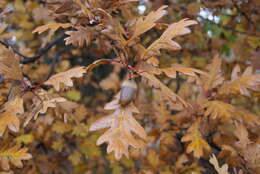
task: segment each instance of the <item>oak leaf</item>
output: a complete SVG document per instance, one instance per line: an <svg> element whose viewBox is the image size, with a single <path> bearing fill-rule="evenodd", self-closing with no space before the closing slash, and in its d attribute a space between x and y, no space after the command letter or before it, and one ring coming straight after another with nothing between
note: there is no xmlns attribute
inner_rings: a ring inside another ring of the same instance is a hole
<svg viewBox="0 0 260 174"><path fill-rule="evenodd" d="M57 103L61 103L66 101L66 99L58 96L56 96L42 92L43 93L39 93L39 96L35 96L34 100L35 98L34 106L32 110L25 113L26 118L23 125L25 127L29 122L32 118L37 119L37 118L39 114L43 114L47 112L48 108L52 108L56 107ZM41 99L41 101L40 101L38 97L42 98Z"/></svg>
<svg viewBox="0 0 260 174"><path fill-rule="evenodd" d="M131 104L125 108L121 108L118 104L118 97L117 99L109 103L110 104L104 108L109 109L115 109L114 113L98 120L91 125L89 130L94 131L105 128L109 128L97 141L97 145L103 144L104 142L108 142L107 153L114 151L116 159L121 159L122 155L129 156L128 148L131 146L135 148L142 148L144 145L143 140L147 140L147 136L145 131L133 117L133 113L139 111ZM132 134L133 133L141 139L136 139Z"/></svg>
<svg viewBox="0 0 260 174"><path fill-rule="evenodd" d="M23 77L19 62L20 59L18 57L11 49L9 49L2 45L0 45L0 75L3 75L5 79L12 80L22 80Z"/></svg>
<svg viewBox="0 0 260 174"><path fill-rule="evenodd" d="M80 26L75 28L78 30L74 31L67 31L64 33L70 36L64 39L66 41L65 43L66 45L73 44L75 46L83 47L85 42L87 47L89 44L90 46L91 39L92 41L94 34L93 36L93 31L91 29L84 27Z"/></svg>
<svg viewBox="0 0 260 174"><path fill-rule="evenodd" d="M23 105L23 99L19 97L16 97L16 98L4 104L3 109L2 107L3 112L1 113L0 114L0 135L1 137L4 133L7 127L14 132L18 132L19 130L20 122L17 116L17 114L23 114L24 110Z"/></svg>
<svg viewBox="0 0 260 174"><path fill-rule="evenodd" d="M178 64L174 64L169 68L165 68L161 69L168 77L172 78L176 78L177 72L179 72L186 75L191 76L196 76L198 74L204 74L206 73L200 70L188 67L183 66L185 65Z"/></svg>
<svg viewBox="0 0 260 174"><path fill-rule="evenodd" d="M102 65L100 64L105 64L111 62L109 59L101 59L94 61L94 62L86 67L86 70L89 71L90 71L97 66Z"/></svg>
<svg viewBox="0 0 260 174"><path fill-rule="evenodd" d="M187 142L191 141L188 145L186 150L187 152L188 153L193 152L195 157L200 158L202 155L203 157L203 150L210 151L211 149L207 142L204 140L201 134L199 128L200 130L200 123L201 122L197 121L196 122L192 124L192 125L188 130L188 134L183 137L182 137L181 141L183 142Z"/></svg>
<svg viewBox="0 0 260 174"><path fill-rule="evenodd" d="M38 32L38 34L40 34L50 29L53 33L54 32L60 28L63 27L61 28L66 28L71 27L71 24L69 23L63 23L65 24L61 23L50 23L52 24L48 24L40 26L33 30L32 33L34 33Z"/></svg>
<svg viewBox="0 0 260 174"><path fill-rule="evenodd" d="M31 154L27 152L27 148L19 148L19 146L18 145L11 147L6 147L6 145L4 146L2 146L0 150L0 157L1 167L5 170L9 170L10 168L10 163L19 168L22 168L23 166L22 160L27 160L32 158Z"/></svg>
<svg viewBox="0 0 260 174"><path fill-rule="evenodd" d="M152 74L151 74L144 72L139 74L142 75L144 77L149 80L149 84L154 87L157 88L159 88L163 94L169 98L170 100L174 102L179 101L183 104L183 106L187 107L190 106L191 108L191 105L185 101L179 96L172 91L171 89L166 86L158 79Z"/></svg>
<svg viewBox="0 0 260 174"><path fill-rule="evenodd" d="M132 39L137 37L154 27L156 24L155 22L159 20L160 18L166 14L165 8L167 8L167 6L163 6L161 7L155 11L151 11L145 18L141 17L137 20L134 32L132 36L129 40L133 40Z"/></svg>
<svg viewBox="0 0 260 174"><path fill-rule="evenodd" d="M202 75L202 85L205 91L207 91L211 89L215 88L222 84L224 80L223 76L222 78L221 69L222 60L217 54L213 59L211 64L209 64L206 68L208 71L207 75Z"/></svg>
<svg viewBox="0 0 260 174"><path fill-rule="evenodd" d="M171 39L175 38L175 37L187 34L191 32L189 28L187 28L188 26L197 24L197 22L193 20L184 19L176 23L171 24L164 32L160 37L160 38L155 41L143 52L142 57L144 59L150 58L151 57L155 55L160 55L160 49L165 49L176 50L181 49L181 46Z"/></svg>
<svg viewBox="0 0 260 174"><path fill-rule="evenodd" d="M238 77L238 73L240 69L237 68L237 66L233 69L231 81L221 86L220 90L219 91L220 94L225 94L225 95L241 93L241 94L246 96L250 96L250 94L249 89L255 91L259 89L260 83L260 74L253 74L252 75L253 71L252 67L247 67L244 72L240 77Z"/></svg>
<svg viewBox="0 0 260 174"><path fill-rule="evenodd" d="M229 121L234 118L236 118L234 119L240 118L238 114L236 114L236 109L233 105L226 103L225 103L221 101L216 100L212 101L208 101L203 104L202 107L206 109L204 113L205 116L209 116L214 119L218 119L225 122L225 121Z"/></svg>
<svg viewBox="0 0 260 174"><path fill-rule="evenodd" d="M85 67L82 66L80 67L73 68L67 71L56 74L51 77L45 82L43 83L46 85L52 85L55 89L55 90L59 91L60 89L60 84L62 83L66 85L67 86L72 87L73 85L72 77L73 78L77 78L82 77L85 72L86 74L86 70Z"/></svg>

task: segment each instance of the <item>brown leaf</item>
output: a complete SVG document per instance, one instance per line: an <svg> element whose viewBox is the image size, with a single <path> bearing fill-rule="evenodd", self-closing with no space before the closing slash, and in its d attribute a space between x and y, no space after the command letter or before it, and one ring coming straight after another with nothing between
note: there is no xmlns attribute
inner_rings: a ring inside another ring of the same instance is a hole
<svg viewBox="0 0 260 174"><path fill-rule="evenodd" d="M117 99L108 104L111 106L106 106L107 109L115 108L115 109L114 113L108 116L102 118L93 123L90 127L89 131L94 131L105 128L109 128L97 141L97 145L103 144L104 142L108 142L107 152L110 153L111 151L115 151L115 155L116 159L119 159L124 155L128 157L129 153L128 150L129 146L131 146L135 148L141 148L145 145L144 144L142 140L146 140L147 136L145 131L139 124L135 119L133 116L133 113L136 112L136 108L131 106L131 105L124 108L121 108L118 104L118 99ZM137 139L131 134L133 133L141 138L142 139Z"/></svg>
<svg viewBox="0 0 260 174"><path fill-rule="evenodd" d="M204 114L205 116L209 116L214 119L218 119L224 122L228 121L232 121L235 117L235 119L240 118L238 114L236 114L236 109L233 105L222 102L222 101L215 100L213 101L208 101L203 104L202 107L206 109Z"/></svg>
<svg viewBox="0 0 260 174"><path fill-rule="evenodd" d="M204 75L202 75L202 85L205 91L207 91L211 89L215 88L221 84L223 83L224 79L222 76L221 71L221 67L222 61L220 57L216 55L213 59L211 64L208 65L206 69L208 70L208 72L206 76Z"/></svg>
<svg viewBox="0 0 260 174"><path fill-rule="evenodd" d="M151 57L155 55L160 55L160 49L165 49L176 50L181 49L181 46L177 43L172 40L175 37L187 34L191 32L189 28L187 28L188 26L197 24L197 22L193 20L184 19L176 23L171 24L164 32L161 36L160 38L155 41L143 52L142 57L144 59L150 58Z"/></svg>
<svg viewBox="0 0 260 174"><path fill-rule="evenodd" d="M66 101L66 99L58 96L56 95L47 94L47 93L41 91L41 93L40 91L37 98L35 95L35 97L34 106L32 110L31 110L26 113L25 114L26 118L24 122L23 127L25 127L29 122L32 118L37 119L37 118L39 114L43 114L47 112L48 108L55 108L57 103L61 103ZM38 97L40 97L41 99L41 101L40 101Z"/></svg>
<svg viewBox="0 0 260 174"><path fill-rule="evenodd" d="M186 107L190 106L191 108L191 105L183 100L183 99L176 94L170 89L166 86L158 79L153 75L145 72L139 74L141 75L147 79L149 80L150 85L156 88L159 88L163 94L169 98L170 100L174 102L179 101Z"/></svg>
<svg viewBox="0 0 260 174"><path fill-rule="evenodd" d="M109 59L100 59L98 60L97 60L91 64L86 67L86 70L89 71L90 71L97 66L102 65L100 64L105 64L111 62Z"/></svg>
<svg viewBox="0 0 260 174"><path fill-rule="evenodd" d="M80 67L73 68L65 72L57 73L59 74L54 75L51 77L45 82L43 83L46 85L52 85L55 89L55 90L59 91L60 89L60 84L62 83L67 86L72 87L73 85L73 84L72 78L78 78L82 77L85 72L86 74L86 70L84 66Z"/></svg>
<svg viewBox="0 0 260 174"><path fill-rule="evenodd" d="M64 39L66 41L65 44L67 45L71 44L75 46L83 47L86 42L86 46L89 46L94 36L93 32L95 32L89 28L80 26L79 26L75 28L78 30L76 31L67 31L64 33L70 36Z"/></svg>
<svg viewBox="0 0 260 174"><path fill-rule="evenodd" d="M172 78L176 78L177 71L178 72L179 72L186 75L191 76L197 76L197 74L204 74L206 73L202 71L197 69L186 67L184 65L178 64L174 64L169 68L165 68L161 69L168 77Z"/></svg>
<svg viewBox="0 0 260 174"><path fill-rule="evenodd" d="M48 24L40 26L33 30L32 33L34 33L38 32L38 34L40 34L48 30L52 30L50 31L54 32L60 28L60 27L65 28L71 27L71 24L69 23L63 23L65 24L61 23L51 23L53 24Z"/></svg>
<svg viewBox="0 0 260 174"><path fill-rule="evenodd" d="M232 72L232 77L231 81L225 84L219 89L219 93L225 95L241 93L241 94L246 96L250 96L250 94L249 89L254 91L258 90L258 88L260 84L260 74L252 74L252 67L247 67L243 74L239 77L238 77L237 73L239 72L237 69L237 65Z"/></svg>
<svg viewBox="0 0 260 174"><path fill-rule="evenodd" d="M209 162L213 165L215 169L218 173L219 174L229 174L228 170L228 166L229 165L225 164L221 166L220 166L216 157L213 153L209 160Z"/></svg>
<svg viewBox="0 0 260 174"><path fill-rule="evenodd" d="M132 36L129 40L131 40L137 37L154 27L156 24L155 22L159 20L160 18L166 14L165 8L167 8L167 6L163 6L161 7L155 11L151 11L145 18L141 17L137 20L134 32Z"/></svg>
<svg viewBox="0 0 260 174"><path fill-rule="evenodd" d="M17 55L15 55L13 51L11 49L7 49L5 46L1 45L0 46L0 75L3 75L5 79L12 80L22 80L23 77L19 62L20 59L19 59Z"/></svg>

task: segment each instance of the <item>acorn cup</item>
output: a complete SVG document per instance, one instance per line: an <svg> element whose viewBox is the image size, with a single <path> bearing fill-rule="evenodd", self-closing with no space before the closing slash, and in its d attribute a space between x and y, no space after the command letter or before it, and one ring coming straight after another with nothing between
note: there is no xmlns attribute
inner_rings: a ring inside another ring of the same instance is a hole
<svg viewBox="0 0 260 174"><path fill-rule="evenodd" d="M125 80L122 84L121 91L120 95L119 102L123 108L124 107L126 106L134 100L136 96L137 92L137 85L134 79L128 79L130 80Z"/></svg>

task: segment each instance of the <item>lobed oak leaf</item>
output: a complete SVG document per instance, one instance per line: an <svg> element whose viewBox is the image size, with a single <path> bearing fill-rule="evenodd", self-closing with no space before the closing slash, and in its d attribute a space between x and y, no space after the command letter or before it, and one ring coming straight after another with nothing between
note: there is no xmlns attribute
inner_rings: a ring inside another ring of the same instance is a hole
<svg viewBox="0 0 260 174"><path fill-rule="evenodd" d="M209 162L213 165L215 169L218 173L219 174L229 174L228 170L228 166L229 165L225 164L221 166L220 166L216 157L213 153L209 160Z"/></svg>
<svg viewBox="0 0 260 174"><path fill-rule="evenodd" d="M155 22L157 21L166 14L165 8L167 8L167 6L166 5L161 7L155 11L151 11L145 18L141 17L138 19L136 23L134 32L132 36L129 40L133 40L132 39L137 37L154 27L156 24Z"/></svg>
<svg viewBox="0 0 260 174"><path fill-rule="evenodd" d="M232 121L233 118L237 119L241 117L236 113L236 109L233 105L226 103L225 103L221 101L215 100L213 101L207 101L204 103L202 105L203 108L206 109L204 113L205 116L209 116L214 119L218 119L224 122L227 121Z"/></svg>
<svg viewBox="0 0 260 174"><path fill-rule="evenodd" d="M19 62L19 59L17 55L11 50L2 45L0 45L0 75L3 75L5 79L12 80L17 80L19 81L23 79L23 77Z"/></svg>
<svg viewBox="0 0 260 174"><path fill-rule="evenodd" d="M211 65L210 63L206 68L208 71L207 75L202 75L202 85L205 91L207 91L211 89L215 88L221 84L223 83L224 79L222 76L221 71L221 66L222 62L221 58L217 55L213 58Z"/></svg>
<svg viewBox="0 0 260 174"><path fill-rule="evenodd" d="M109 128L97 141L97 145L103 144L104 142L108 142L107 152L110 153L110 152L115 151L115 155L116 159L119 159L124 155L128 157L129 153L128 150L129 146L131 146L135 148L142 148L144 144L142 140L146 140L147 136L145 131L133 117L133 113L136 112L136 108L129 106L122 108L119 106L115 109L114 113L108 116L102 118L93 123L90 127L89 131L94 131L105 128ZM133 133L142 139L137 140L132 134ZM116 104L116 102L113 103Z"/></svg>
<svg viewBox="0 0 260 174"><path fill-rule="evenodd" d="M19 148L19 147L17 144L16 146L10 147L9 148L5 146L1 147L0 152L0 157L1 167L5 170L9 170L10 168L10 163L19 168L22 168L23 166L22 160L28 160L32 158L31 154L27 152L27 148Z"/></svg>
<svg viewBox="0 0 260 174"><path fill-rule="evenodd" d="M66 101L66 99L58 96L55 96L43 93L40 93L38 97L35 97L37 100L34 105L34 106L32 110L27 112L26 114L26 118L23 125L25 127L29 122L32 118L37 119L37 118L39 114L43 114L47 112L48 108L52 108L56 107L57 103L61 103ZM40 97L42 101L41 101L37 98Z"/></svg>
<svg viewBox="0 0 260 174"><path fill-rule="evenodd" d="M2 109L3 111L4 112L0 113L0 135L1 137L4 133L7 127L12 131L14 132L18 132L19 130L20 122L17 116L17 114L23 114L24 110L23 105L23 99L19 97L15 97L17 98L11 100L4 104Z"/></svg>
<svg viewBox="0 0 260 174"><path fill-rule="evenodd" d="M178 64L174 64L169 68L165 68L161 69L168 77L172 78L176 78L177 71L178 72L179 72L186 75L191 76L196 76L198 74L205 74L206 76L206 73L200 70L192 68L186 67L184 65Z"/></svg>
<svg viewBox="0 0 260 174"><path fill-rule="evenodd" d="M152 74L151 74L144 72L139 74L141 75L147 79L149 80L151 86L156 87L154 88L159 88L163 94L169 98L170 100L174 102L179 101L183 104L183 106L187 107L190 106L191 108L191 105L185 101L179 96L176 94L170 89L166 86L158 79Z"/></svg>
<svg viewBox="0 0 260 174"><path fill-rule="evenodd" d="M67 45L71 44L75 46L83 47L85 42L87 46L90 45L91 39L92 41L94 34L93 36L93 31L89 28L80 26L78 27L74 27L78 30L74 31L67 31L64 33L70 36L64 39L66 41L65 44Z"/></svg>
<svg viewBox="0 0 260 174"><path fill-rule="evenodd" d="M70 23L63 23L65 24L61 23L50 23L52 24L48 24L40 26L33 30L32 33L36 33L36 31L39 35L40 34L48 30L52 30L50 31L54 32L60 28L61 28L61 27L65 29L66 28L68 28L72 26Z"/></svg>
<svg viewBox="0 0 260 174"><path fill-rule="evenodd" d="M160 55L160 49L165 49L176 50L181 49L181 46L171 39L175 38L175 37L187 34L191 32L189 28L187 28L188 26L197 24L197 22L193 20L184 19L176 23L171 24L164 32L160 37L160 38L155 41L143 52L142 57L143 59L147 59L155 55Z"/></svg>
<svg viewBox="0 0 260 174"><path fill-rule="evenodd" d="M199 121L194 122L196 123L191 124L193 125L188 129L188 134L183 137L182 137L181 141L183 142L187 142L191 141L188 145L186 150L187 152L188 153L193 152L195 157L200 158L202 155L203 157L203 150L210 151L211 149L207 142L204 140L201 134L199 128L200 130L200 125Z"/></svg>
<svg viewBox="0 0 260 174"><path fill-rule="evenodd" d="M82 66L80 67L73 68L65 72L57 73L59 74L54 75L51 77L45 82L43 83L46 85L52 85L55 89L55 90L59 91L60 89L60 84L62 83L66 85L67 86L72 87L73 85L72 77L73 78L77 78L82 77L85 72L86 74L86 70L85 67Z"/></svg>
<svg viewBox="0 0 260 174"><path fill-rule="evenodd" d="M227 84L222 85L220 89L219 90L219 94L223 94L225 95L241 93L241 94L246 96L250 96L249 88L251 90L257 91L259 89L260 81L260 74L252 74L253 70L252 67L247 67L243 74L242 74L239 78L237 74L239 71L238 66L236 66L233 70L231 78L231 81L226 83Z"/></svg>

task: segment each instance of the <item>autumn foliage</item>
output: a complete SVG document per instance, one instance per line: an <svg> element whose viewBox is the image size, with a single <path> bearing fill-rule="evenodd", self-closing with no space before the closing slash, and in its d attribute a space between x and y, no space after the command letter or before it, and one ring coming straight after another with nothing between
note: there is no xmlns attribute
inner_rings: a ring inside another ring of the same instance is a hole
<svg viewBox="0 0 260 174"><path fill-rule="evenodd" d="M0 2L0 143L0 174L22 173L31 174L57 174L61 173L86 174L107 173L118 174L122 173L141 174L199 174L207 173L230 174L253 174L260 173L260 104L259 16L256 7L259 1L246 2L242 0L226 1L197 1L187 2L175 0L170 1L106 0L48 0L44 1L22 0ZM207 18L204 13L212 16Z"/></svg>

